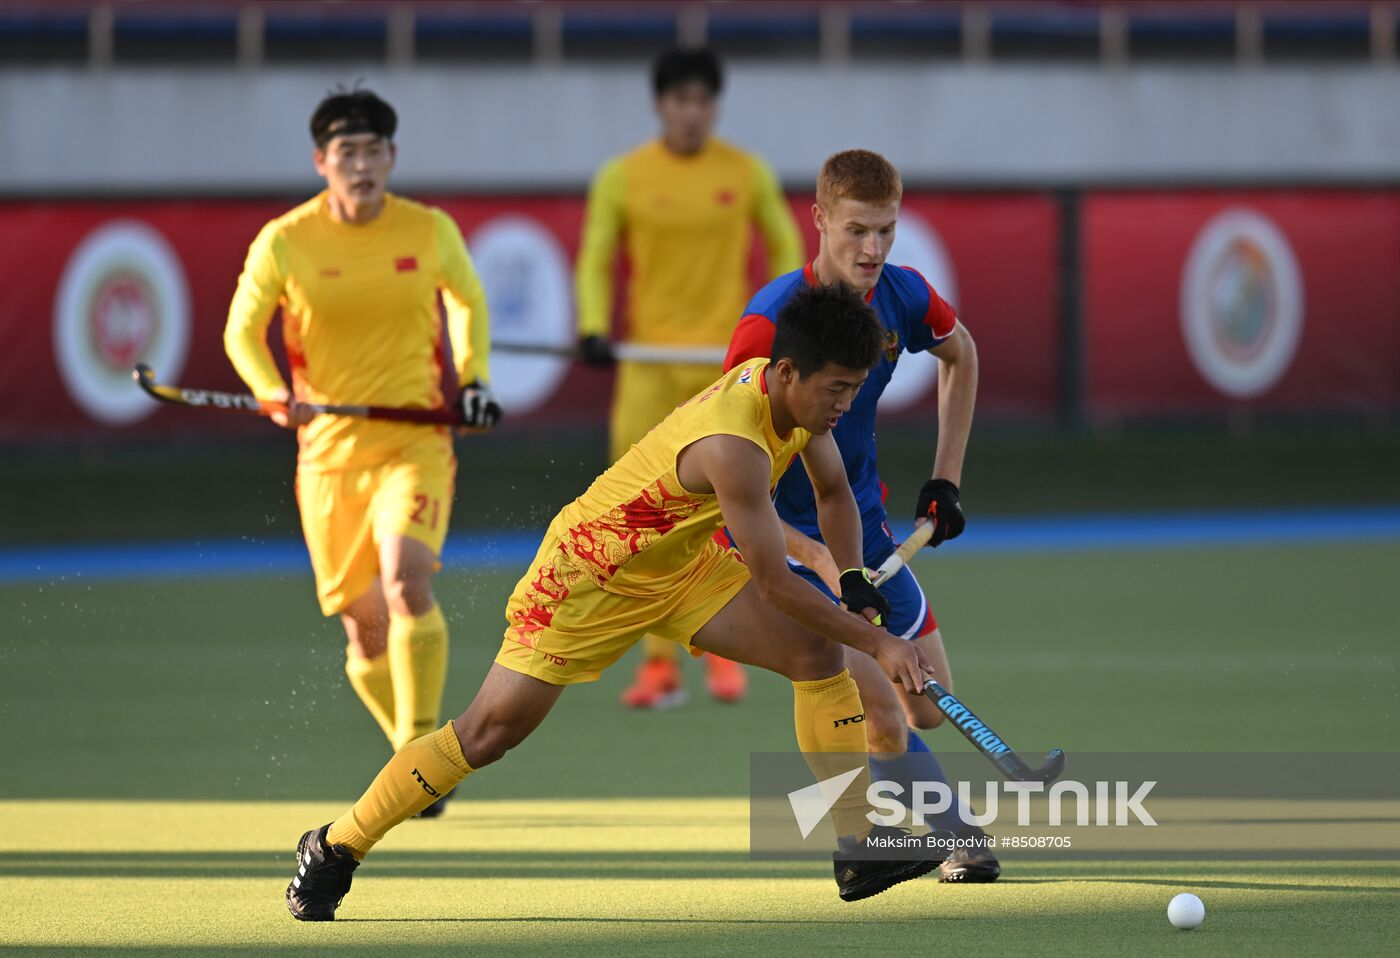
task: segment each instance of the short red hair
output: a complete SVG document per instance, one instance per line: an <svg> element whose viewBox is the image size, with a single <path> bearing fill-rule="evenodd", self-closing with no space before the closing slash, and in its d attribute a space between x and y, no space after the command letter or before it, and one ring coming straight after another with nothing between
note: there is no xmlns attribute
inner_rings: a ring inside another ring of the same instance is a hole
<svg viewBox="0 0 1400 958"><path fill-rule="evenodd" d="M818 176L816 196L818 204L827 209L843 198L880 205L899 202L902 197L902 180L893 165L881 155L871 151L856 149L835 153L825 161Z"/></svg>

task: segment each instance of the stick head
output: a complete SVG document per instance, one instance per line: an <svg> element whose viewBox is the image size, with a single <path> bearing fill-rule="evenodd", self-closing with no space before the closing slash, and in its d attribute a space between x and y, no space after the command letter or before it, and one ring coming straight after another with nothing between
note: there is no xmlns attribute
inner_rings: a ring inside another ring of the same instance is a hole
<svg viewBox="0 0 1400 958"><path fill-rule="evenodd" d="M1033 772L1036 780L1048 785L1063 773L1066 763L1066 756L1063 750L1056 748L1046 754L1044 764Z"/></svg>
<svg viewBox="0 0 1400 958"><path fill-rule="evenodd" d="M1041 766L1032 770L1016 752L1008 750L997 754L986 753L988 758L1005 776L1008 780L1018 782L1037 782L1048 785L1061 775L1065 767L1066 759L1064 752L1058 748L1046 753L1045 760Z"/></svg>

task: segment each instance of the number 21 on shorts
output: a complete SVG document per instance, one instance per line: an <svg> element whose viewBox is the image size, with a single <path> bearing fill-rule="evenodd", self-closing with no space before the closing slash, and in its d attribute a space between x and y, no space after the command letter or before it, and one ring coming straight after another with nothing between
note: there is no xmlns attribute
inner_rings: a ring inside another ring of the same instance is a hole
<svg viewBox="0 0 1400 958"><path fill-rule="evenodd" d="M421 494L414 494L415 507L410 517L412 522L420 525L425 524L431 529L435 530L437 526L440 512L440 500Z"/></svg>

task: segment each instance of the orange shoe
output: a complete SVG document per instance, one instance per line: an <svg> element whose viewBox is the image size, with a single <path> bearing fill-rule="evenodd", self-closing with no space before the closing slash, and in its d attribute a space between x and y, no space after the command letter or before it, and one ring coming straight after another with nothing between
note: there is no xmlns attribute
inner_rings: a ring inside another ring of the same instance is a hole
<svg viewBox="0 0 1400 958"><path fill-rule="evenodd" d="M707 666L707 684L710 695L717 701L727 703L736 703L743 700L747 689L747 674L741 664L712 654L706 654L705 658Z"/></svg>
<svg viewBox="0 0 1400 958"><path fill-rule="evenodd" d="M634 684L624 691L621 700L624 705L630 708L659 710L681 706L686 700L686 693L682 686L679 662L674 659L657 658L648 660L640 667Z"/></svg>

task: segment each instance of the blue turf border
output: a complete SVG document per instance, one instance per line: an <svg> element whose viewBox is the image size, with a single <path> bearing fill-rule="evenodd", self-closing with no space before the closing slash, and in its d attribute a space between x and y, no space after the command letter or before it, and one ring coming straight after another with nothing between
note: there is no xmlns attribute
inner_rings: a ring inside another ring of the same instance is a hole
<svg viewBox="0 0 1400 958"><path fill-rule="evenodd" d="M1200 548L1400 540L1400 506L1316 509L974 518L963 537L939 549L944 556ZM109 543L0 549L0 583L198 578L309 573L309 562L303 542L291 539L256 540L248 539L145 543ZM469 531L450 535L442 559L447 569L521 568L532 559L544 530L534 531Z"/></svg>

